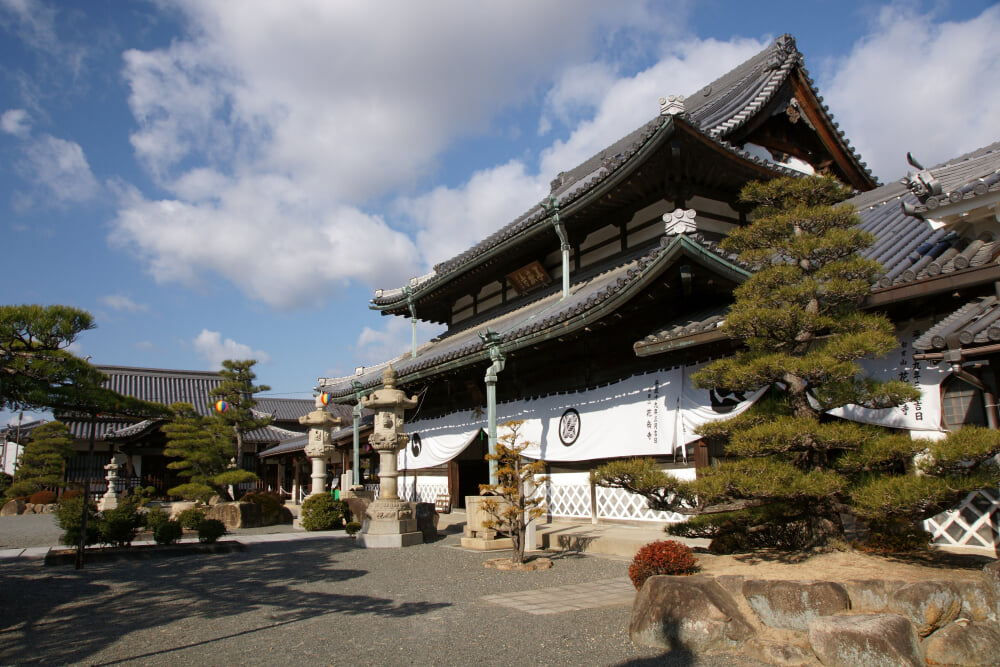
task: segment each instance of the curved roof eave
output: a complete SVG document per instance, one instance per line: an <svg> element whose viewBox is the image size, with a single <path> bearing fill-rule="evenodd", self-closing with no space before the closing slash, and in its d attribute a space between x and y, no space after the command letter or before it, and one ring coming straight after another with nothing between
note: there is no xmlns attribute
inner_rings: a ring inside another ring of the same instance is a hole
<svg viewBox="0 0 1000 667"><path fill-rule="evenodd" d="M745 280L751 272L724 256L718 251L682 234L671 238L663 237L660 245L649 254L620 267L624 276L618 278L618 283L611 283L598 289L571 313L561 312L528 326L534 315L521 321L522 326L515 325L502 334L501 344L505 352L515 351L552 337L575 332L606 315L614 312L658 276L680 256L686 256L714 269L722 276L738 282ZM411 372L404 366L408 359L402 358L398 369L399 383L404 385L474 364L488 363L489 359L485 345L480 341L471 344L458 355L446 360L447 355L431 356L423 361ZM352 390L327 389L333 399L349 399L354 395ZM380 385L380 376L372 374L361 384L366 391ZM476 332L490 329L491 320L476 327Z"/></svg>
<svg viewBox="0 0 1000 667"><path fill-rule="evenodd" d="M610 173L614 178L606 178L594 184L591 188L574 192L576 196L566 204L560 203L558 214L562 220L573 215L596 199L600 199L621 182L627 179L643 166L646 157L674 136L676 131L682 131L704 145L731 159L739 160L745 168L763 178L778 176L804 176L801 172L758 158L720 138L712 136L689 122L682 116L667 116L660 127L647 142L638 148L621 167ZM408 298L417 299L476 266L480 262L503 253L510 247L536 234L546 232L552 228L552 214L547 213L522 230L468 258L459 266L445 274L435 274L428 280L417 286L411 286L408 295L406 289L393 290L399 294L394 300L376 303L374 298L368 307L374 310L389 311L405 306Z"/></svg>

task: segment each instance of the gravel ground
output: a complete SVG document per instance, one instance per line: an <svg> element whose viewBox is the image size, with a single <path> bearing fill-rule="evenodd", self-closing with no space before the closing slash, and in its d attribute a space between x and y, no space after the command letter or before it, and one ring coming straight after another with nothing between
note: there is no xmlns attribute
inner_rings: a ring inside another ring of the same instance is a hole
<svg viewBox="0 0 1000 667"><path fill-rule="evenodd" d="M458 534L453 526L447 535L432 543L401 549L365 550L342 538L255 544L235 554L170 558L125 563L89 564L82 571L21 559L0 562L0 664L173 665L472 665L671 665L700 667L760 665L737 656L694 656L684 651L667 653L633 644L627 634L630 606L615 606L536 617L482 600L482 596L626 576L627 561L571 554L556 556L553 569L537 572L505 572L483 568L482 561L496 556L457 549ZM46 517L4 517L0 527L0 544L10 544L11 535ZM14 530L6 519L20 520Z"/></svg>

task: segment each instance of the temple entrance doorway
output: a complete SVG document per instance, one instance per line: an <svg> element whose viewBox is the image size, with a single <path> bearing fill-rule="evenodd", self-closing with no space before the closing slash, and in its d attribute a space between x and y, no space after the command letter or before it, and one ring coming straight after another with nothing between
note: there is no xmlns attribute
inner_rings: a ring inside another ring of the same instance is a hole
<svg viewBox="0 0 1000 667"><path fill-rule="evenodd" d="M473 439L467 447L449 463L449 488L452 498L452 506L465 509L465 496L480 495L479 485L489 483L489 466L485 456L488 451L488 440L484 431L480 431L479 435Z"/></svg>

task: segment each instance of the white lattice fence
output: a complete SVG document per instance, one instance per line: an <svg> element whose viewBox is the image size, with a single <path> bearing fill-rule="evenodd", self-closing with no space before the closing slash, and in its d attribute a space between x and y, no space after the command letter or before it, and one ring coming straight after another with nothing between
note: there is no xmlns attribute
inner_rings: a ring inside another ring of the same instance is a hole
<svg viewBox="0 0 1000 667"><path fill-rule="evenodd" d="M967 547L978 548L993 551L1000 543L998 536L997 523L1000 510L1000 492L996 489L982 489L968 495L957 508L941 513L924 522L925 529L931 533L934 544L941 546Z"/></svg>
<svg viewBox="0 0 1000 667"><path fill-rule="evenodd" d="M591 505L590 486L577 484L550 484L545 487L546 495L546 503L549 515L561 517L584 518L591 518Z"/></svg>
<svg viewBox="0 0 1000 667"><path fill-rule="evenodd" d="M400 478L398 492L401 498L409 502L435 502L439 495L449 495L447 478L443 477L415 478Z"/></svg>
<svg viewBox="0 0 1000 667"><path fill-rule="evenodd" d="M366 491L370 491L374 493L374 497L376 500L379 496L380 486L379 484L364 484L364 488Z"/></svg>
<svg viewBox="0 0 1000 667"><path fill-rule="evenodd" d="M606 488L597 486L596 491L597 514L599 519L613 519L666 522L676 523L685 521L685 517L677 513L648 510L646 499L641 496L630 493L622 489Z"/></svg>

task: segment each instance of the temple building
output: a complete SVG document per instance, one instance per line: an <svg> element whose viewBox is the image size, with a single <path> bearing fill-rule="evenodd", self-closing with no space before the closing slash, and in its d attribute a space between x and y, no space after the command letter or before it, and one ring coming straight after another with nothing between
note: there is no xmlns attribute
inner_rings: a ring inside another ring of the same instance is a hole
<svg viewBox="0 0 1000 667"><path fill-rule="evenodd" d="M152 486L160 496L183 481L167 466L169 459L162 454L167 440L160 428L166 421L161 419L135 421L99 415L93 416L56 413L54 417L67 425L73 435L76 454L67 461L67 481L72 484L89 484L91 495L98 498L106 491L105 466L116 452L123 461L123 468L117 482L119 492L135 486ZM251 487L291 493L298 486L307 486L309 462L301 454L297 457L260 459L257 453L289 441L305 441L305 428L297 420L314 408L314 399L292 399L257 397L255 410L262 416L271 416L272 425L246 433L242 467L258 474L261 480ZM124 395L168 406L176 402L188 402L202 415L210 414L216 399L209 393L224 381L217 372L155 369L115 366L96 366L107 377L103 386ZM350 414L350 407L332 405L330 409L335 415ZM95 456L88 455L92 434Z"/></svg>
<svg viewBox="0 0 1000 667"><path fill-rule="evenodd" d="M407 415L410 444L399 454L400 495L431 501L445 489L455 507L486 482L487 412L495 407L498 422L522 418L530 456L544 459L549 467L548 505L552 515L594 519L674 519L649 512L640 498L590 485L589 469L611 458L639 455L656 456L674 475L693 477L698 465L709 465L711 456L692 431L698 424L746 409L756 397L695 389L689 378L704 362L732 352L735 343L717 331L736 286L750 273L717 245L729 230L746 222L747 210L737 200L740 189L750 181L804 173L830 173L862 193L878 184L837 126L809 76L793 39L786 34L748 61L687 97L668 95L659 101L659 113L650 121L576 167L556 175L547 198L475 246L397 289L377 291L370 307L385 314L447 325L447 332L391 362L406 392L420 396L419 406ZM345 378L320 378L318 387L336 401L355 403L358 387L367 392L379 387L385 363Z"/></svg>

